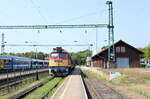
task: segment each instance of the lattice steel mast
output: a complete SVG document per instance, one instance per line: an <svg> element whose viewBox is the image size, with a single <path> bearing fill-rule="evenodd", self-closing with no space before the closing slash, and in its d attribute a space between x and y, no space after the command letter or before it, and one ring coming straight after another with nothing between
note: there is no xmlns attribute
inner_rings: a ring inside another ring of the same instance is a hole
<svg viewBox="0 0 150 99"><path fill-rule="evenodd" d="M1 54L3 54L5 49L5 42L4 37L4 33L2 33L2 37L1 46Z"/></svg>
<svg viewBox="0 0 150 99"><path fill-rule="evenodd" d="M112 1L107 1L106 4L108 5L109 9L108 8L109 12L109 18L108 31L108 63L107 68L110 68L112 62L113 64L115 61L115 52L114 39L114 30L113 17L113 8Z"/></svg>

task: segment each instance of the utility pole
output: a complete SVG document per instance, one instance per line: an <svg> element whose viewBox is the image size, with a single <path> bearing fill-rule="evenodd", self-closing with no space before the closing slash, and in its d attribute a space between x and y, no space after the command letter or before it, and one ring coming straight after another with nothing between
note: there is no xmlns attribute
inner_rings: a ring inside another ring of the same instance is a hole
<svg viewBox="0 0 150 99"><path fill-rule="evenodd" d="M36 63L36 80L39 80L38 67L37 61ZM38 29L37 34L37 41L36 42L38 46L38 36L40 32ZM37 50L37 46L35 46L36 50L36 54L35 52L36 56L35 56L37 60L38 58L37 53L38 55Z"/></svg>
<svg viewBox="0 0 150 99"><path fill-rule="evenodd" d="M4 37L4 33L2 33L2 37L1 46L1 54L3 54L5 49L5 42Z"/></svg>
<svg viewBox="0 0 150 99"><path fill-rule="evenodd" d="M98 29L96 27L96 54L98 51Z"/></svg>
<svg viewBox="0 0 150 99"><path fill-rule="evenodd" d="M39 80L38 69L37 59L36 61L36 80ZM36 46L35 58L35 59L39 58L37 56L37 48Z"/></svg>
<svg viewBox="0 0 150 99"><path fill-rule="evenodd" d="M107 1L106 4L107 4L109 9L108 8L109 12L108 10L109 14L109 18L108 31L108 48L109 46L108 51L108 59L107 68L110 68L111 64L111 63L115 62L115 53L114 40L114 30L113 17L113 8L112 1Z"/></svg>

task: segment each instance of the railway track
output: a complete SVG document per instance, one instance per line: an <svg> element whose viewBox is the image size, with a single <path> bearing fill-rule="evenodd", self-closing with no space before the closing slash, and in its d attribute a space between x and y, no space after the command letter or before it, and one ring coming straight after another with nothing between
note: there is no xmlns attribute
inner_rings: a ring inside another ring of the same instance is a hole
<svg viewBox="0 0 150 99"><path fill-rule="evenodd" d="M11 94L11 93L21 89L26 84L30 84L36 81L37 81L36 76L36 74L29 74L31 75L27 74L29 75L16 76L18 77L11 78L4 80L0 80L0 96L2 96L6 95ZM45 77L48 77L49 76L48 72L41 72L37 75L39 75L39 79L41 79Z"/></svg>
<svg viewBox="0 0 150 99"><path fill-rule="evenodd" d="M27 98L28 99L28 98L33 96L31 95L35 93L34 92L38 90L40 88L44 87L44 86L52 81L55 81L53 80L58 79L58 77L52 77L44 81L33 86L32 87L25 90L13 96L8 98L9 99L21 99L25 98L26 99ZM49 87L46 92L38 97L38 99L44 99L48 97L50 96L48 95L52 92L50 91L53 91L53 89L57 88L57 87L64 78L61 78L61 79L55 82L53 82L53 86Z"/></svg>
<svg viewBox="0 0 150 99"><path fill-rule="evenodd" d="M28 94L32 92L38 88L42 86L51 80L55 78L53 77L50 78L44 81L33 86L32 87L25 90L13 96L8 98L9 99L21 99L28 95Z"/></svg>
<svg viewBox="0 0 150 99"><path fill-rule="evenodd" d="M88 99L126 99L128 98L124 98L126 97L124 96L118 92L114 89L107 85L105 81L104 83L104 81L97 78L93 76L89 73L85 71L83 71L84 75L84 79L85 83L86 84L90 94L90 98Z"/></svg>

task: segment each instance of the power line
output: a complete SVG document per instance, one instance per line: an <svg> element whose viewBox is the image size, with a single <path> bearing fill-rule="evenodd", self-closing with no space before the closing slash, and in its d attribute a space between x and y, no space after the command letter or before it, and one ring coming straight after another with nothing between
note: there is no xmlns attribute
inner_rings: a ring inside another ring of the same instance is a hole
<svg viewBox="0 0 150 99"><path fill-rule="evenodd" d="M47 23L48 23L48 22L44 16L41 12L40 7L36 6L36 5L33 0L30 0L30 1L33 6L37 11L41 18Z"/></svg>
<svg viewBox="0 0 150 99"><path fill-rule="evenodd" d="M98 12L94 12L83 15L69 19L55 23L58 24L64 23L77 20L82 19L86 17L87 17L99 14L101 13L102 14L107 10L103 9L99 12L98 10Z"/></svg>

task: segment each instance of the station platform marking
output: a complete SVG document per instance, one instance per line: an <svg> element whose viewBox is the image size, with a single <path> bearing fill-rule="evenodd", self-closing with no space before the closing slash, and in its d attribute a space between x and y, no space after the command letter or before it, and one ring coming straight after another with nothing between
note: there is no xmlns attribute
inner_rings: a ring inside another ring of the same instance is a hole
<svg viewBox="0 0 150 99"><path fill-rule="evenodd" d="M87 96L83 82L80 74L80 70L79 68L75 68L75 69L71 75L69 75L67 79L66 78L63 84L62 84L60 88L59 88L51 99L88 99Z"/></svg>

